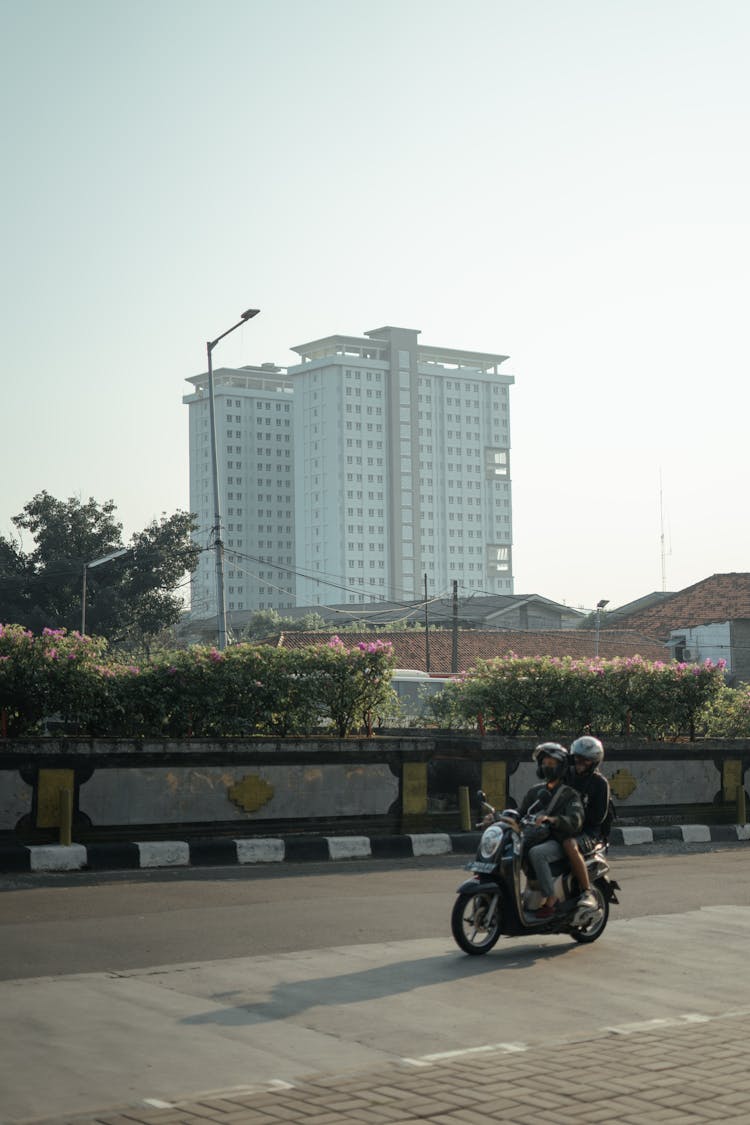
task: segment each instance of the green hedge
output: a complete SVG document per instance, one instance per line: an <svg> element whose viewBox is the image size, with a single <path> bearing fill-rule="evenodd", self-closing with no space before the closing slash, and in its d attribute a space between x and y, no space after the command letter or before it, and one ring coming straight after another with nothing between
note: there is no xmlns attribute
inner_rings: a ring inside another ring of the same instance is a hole
<svg viewBox="0 0 750 1125"><path fill-rule="evenodd" d="M375 640L348 651L338 637L323 645L297 650L284 650L261 645L240 644L223 651L199 646L167 654L140 666L108 658L104 640L47 628L39 637L16 625L0 626L0 709L8 737L38 733L53 716L67 732L94 737L161 737L277 735L302 735L329 730L342 738L354 729L371 729L373 717L392 704L391 671L394 661L391 643Z"/></svg>
<svg viewBox="0 0 750 1125"><path fill-rule="evenodd" d="M394 709L395 699L390 683L394 660L391 644L377 640L347 650L338 637L315 647L287 650L252 644L235 645L223 652L200 646L165 654L140 666L109 657L104 640L48 628L38 637L19 626L0 626L0 711L8 737L39 733L53 716L67 732L93 737L302 736L328 731L342 737L356 730L372 730L372 724ZM481 662L429 703L440 726L478 727L505 735L566 736L584 731L662 739L685 736L750 737L750 688L729 689L724 686L724 662L695 664L651 662L638 658L582 661L569 658L520 658L511 656Z"/></svg>

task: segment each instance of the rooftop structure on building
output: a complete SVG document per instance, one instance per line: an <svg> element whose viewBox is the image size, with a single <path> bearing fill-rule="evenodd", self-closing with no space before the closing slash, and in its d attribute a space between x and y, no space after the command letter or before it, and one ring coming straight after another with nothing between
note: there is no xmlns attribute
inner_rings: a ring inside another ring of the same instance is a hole
<svg viewBox="0 0 750 1125"><path fill-rule="evenodd" d="M440 598L414 603L378 601L356 604L342 603L324 606L294 607L279 614L285 620L298 621L313 614L333 629L350 629L358 625L372 632L388 631L385 635L389 636L394 624L404 623L419 627L426 626L431 630L451 630L454 624L461 630L473 629L501 634L497 644L502 647L503 639L520 632L571 631L587 620L587 614L538 595L511 595L490 597L458 597L454 606L453 599ZM213 617L201 620L193 618L184 621L180 629L181 639L196 642L210 642L216 636L217 620ZM227 616L232 639L242 640L251 624L255 636L257 625L253 622L254 611L233 611ZM580 643L584 649L591 643L583 638Z"/></svg>
<svg viewBox="0 0 750 1125"><path fill-rule="evenodd" d="M620 608L605 617L607 629L634 629L645 632L667 643L670 655L679 660L688 662L725 661L728 673L736 680L750 683L750 573L738 572L713 575L677 592L653 597L652 602L644 599Z"/></svg>
<svg viewBox="0 0 750 1125"><path fill-rule="evenodd" d="M535 594L521 595L468 596L461 585L455 605L455 615L461 628L542 629L574 628L587 619L586 613ZM376 601L358 603L334 602L327 605L299 606L289 611L285 616L296 619L313 612L332 625L363 621L375 627L401 622L443 627L451 624L454 616L454 603L451 595L412 602Z"/></svg>

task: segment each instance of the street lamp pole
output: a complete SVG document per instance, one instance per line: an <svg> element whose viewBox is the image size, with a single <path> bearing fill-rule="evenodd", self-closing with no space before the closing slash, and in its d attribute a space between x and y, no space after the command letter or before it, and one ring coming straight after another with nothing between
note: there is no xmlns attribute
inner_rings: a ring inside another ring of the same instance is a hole
<svg viewBox="0 0 750 1125"><path fill-rule="evenodd" d="M82 594L81 623L81 635L85 637L86 631L86 609L87 587L87 572L91 569L131 552L134 548L130 547L121 549L111 552L104 556L92 561L84 563L83 571Z"/></svg>
<svg viewBox="0 0 750 1125"><path fill-rule="evenodd" d="M208 365L208 375L210 430L214 507L214 536L217 594L217 610L218 650L223 651L226 647L227 630L224 573L224 546L222 538L218 461L212 352L216 345L225 337L259 313L260 309L248 309L242 314L239 321L212 341L207 341L206 345Z"/></svg>
<svg viewBox="0 0 750 1125"><path fill-rule="evenodd" d="M599 652L599 646L600 624L601 612L609 603L609 599L601 599L596 606L595 635L595 657L598 658Z"/></svg>

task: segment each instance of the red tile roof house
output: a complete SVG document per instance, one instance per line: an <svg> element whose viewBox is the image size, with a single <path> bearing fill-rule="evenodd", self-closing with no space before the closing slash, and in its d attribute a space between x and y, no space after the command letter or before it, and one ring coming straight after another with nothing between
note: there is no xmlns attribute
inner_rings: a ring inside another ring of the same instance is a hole
<svg viewBox="0 0 750 1125"><path fill-rule="evenodd" d="M547 656L589 658L595 656L596 638L594 629L528 631L459 629L457 633L457 669L453 669L453 635L450 629L429 629L430 674L449 675L453 671L463 672L475 665L478 660L513 654L520 656ZM670 658L669 649L659 641L635 631L600 629L598 649L600 658L625 657L639 655L648 660L666 660ZM398 668L426 670L426 648L424 630L384 631L376 635L393 644ZM285 632L268 641L280 647L294 648L327 643L336 630L316 632ZM346 648L353 648L363 641L372 641L376 633L368 632L341 632L340 637Z"/></svg>
<svg viewBox="0 0 750 1125"><path fill-rule="evenodd" d="M724 659L734 682L750 682L750 573L716 574L678 592L651 596L607 614L603 617L610 637L620 629L631 633L634 629L668 644L670 655L679 660L697 661Z"/></svg>

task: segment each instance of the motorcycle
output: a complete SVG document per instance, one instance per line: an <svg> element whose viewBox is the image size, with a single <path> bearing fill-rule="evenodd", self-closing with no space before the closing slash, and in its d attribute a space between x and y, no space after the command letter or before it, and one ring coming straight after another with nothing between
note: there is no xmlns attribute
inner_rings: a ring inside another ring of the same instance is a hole
<svg viewBox="0 0 750 1125"><path fill-rule="evenodd" d="M553 863L550 868L556 879L555 890L559 901L554 916L538 919L534 913L544 899L526 855L534 841L530 833L543 806L532 806L521 820L515 809L496 810L486 802L485 793L478 794L483 809L492 815L493 821L482 833L475 859L465 866L474 875L459 886L451 917L452 936L466 954L479 955L490 951L502 935L513 937L531 934L568 934L580 944L590 944L601 936L608 922L610 904L617 904L619 884L610 878L606 842L598 842L584 855L591 886L589 900L578 902L581 894L565 858Z"/></svg>

